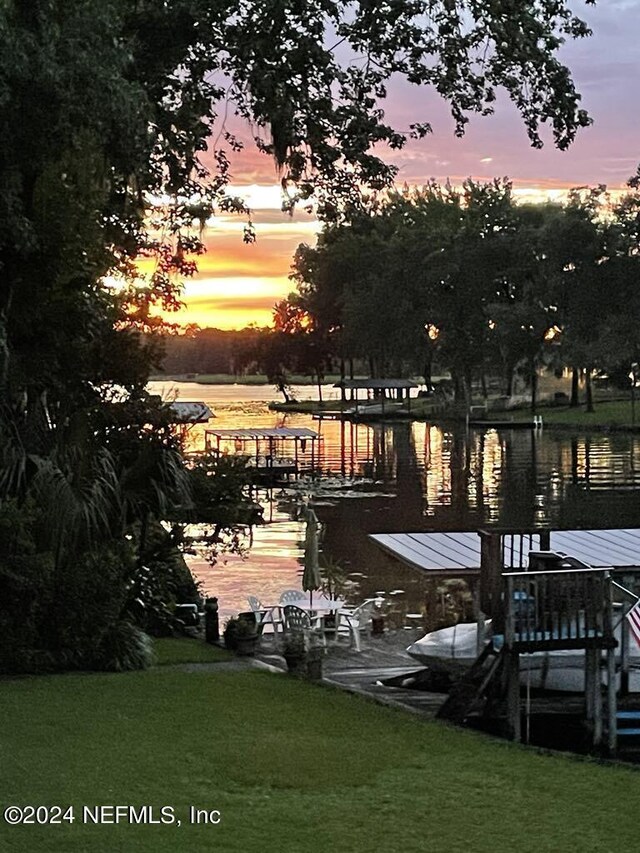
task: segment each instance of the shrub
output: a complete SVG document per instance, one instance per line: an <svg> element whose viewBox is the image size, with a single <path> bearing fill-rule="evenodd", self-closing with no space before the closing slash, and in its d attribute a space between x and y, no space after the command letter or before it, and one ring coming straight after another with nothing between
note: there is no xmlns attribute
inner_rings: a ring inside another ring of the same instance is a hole
<svg viewBox="0 0 640 853"><path fill-rule="evenodd" d="M94 655L94 668L101 670L117 672L144 669L148 667L153 661L153 640L137 626L127 621L121 620L108 628L103 637Z"/></svg>

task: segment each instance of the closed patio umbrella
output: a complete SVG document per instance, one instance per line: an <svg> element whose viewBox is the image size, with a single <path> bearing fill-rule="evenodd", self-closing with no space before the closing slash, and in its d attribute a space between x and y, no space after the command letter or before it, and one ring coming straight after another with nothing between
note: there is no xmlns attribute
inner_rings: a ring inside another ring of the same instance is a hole
<svg viewBox="0 0 640 853"><path fill-rule="evenodd" d="M304 561L304 568L302 580L302 590L310 592L310 609L312 606L312 599L313 591L320 588L322 581L319 568L318 520L314 511L310 508L307 512L307 516L305 536Z"/></svg>

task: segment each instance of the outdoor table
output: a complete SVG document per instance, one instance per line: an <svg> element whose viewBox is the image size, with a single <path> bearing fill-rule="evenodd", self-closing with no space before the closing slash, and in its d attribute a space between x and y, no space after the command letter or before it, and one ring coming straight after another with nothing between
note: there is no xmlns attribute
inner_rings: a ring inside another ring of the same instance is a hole
<svg viewBox="0 0 640 853"><path fill-rule="evenodd" d="M299 608L309 615L309 617L316 628L323 630L335 630L335 621L330 623L331 616L344 607L346 602L342 599L328 599L322 596L314 596L311 602L308 594L299 599L287 602L287 605L292 605Z"/></svg>
<svg viewBox="0 0 640 853"><path fill-rule="evenodd" d="M341 599L328 599L321 597L314 597L311 600L308 595L303 598L286 603L298 607L306 612L310 615L323 616L341 609L345 606L345 600Z"/></svg>

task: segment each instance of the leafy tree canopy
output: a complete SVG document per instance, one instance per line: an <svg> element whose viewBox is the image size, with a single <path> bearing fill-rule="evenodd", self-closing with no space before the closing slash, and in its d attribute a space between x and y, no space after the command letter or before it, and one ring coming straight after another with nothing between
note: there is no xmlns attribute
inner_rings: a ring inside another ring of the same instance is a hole
<svg viewBox="0 0 640 853"><path fill-rule="evenodd" d="M389 80L397 74L416 85L430 85L449 102L460 134L470 112L491 113L498 86L505 88L521 113L533 145L540 145L540 123L550 123L555 144L564 149L588 120L567 70L556 58L562 40L589 34L563 0L494 0L490 3L410 0L293 0L5 0L0 6L0 501L34 502L32 532L48 511L48 497L57 496L74 526L73 537L51 523L45 563L52 556L49 581L42 580L42 607L54 590L52 623L58 648L74 647L74 613L64 611L75 587L87 591L102 549L113 566L113 614L122 613L129 546L122 529L138 516L144 546L146 519L174 503L183 483L180 462L143 387L158 351L140 333L156 328L153 309L178 307L180 281L195 271L195 258L203 249L200 229L215 210L246 212L242 204L227 195L231 155L242 146L225 121L233 113L250 124L257 147L273 158L293 202L314 196L325 219L337 220L360 208L363 186L379 189L389 187L396 172L371 149L380 143L394 150L430 129L420 117L406 130L390 127L381 108ZM130 406L128 423L119 423L114 401ZM141 259L152 270L145 280L137 274ZM70 578L65 600L60 578ZM254 239L249 223L244 238Z"/></svg>

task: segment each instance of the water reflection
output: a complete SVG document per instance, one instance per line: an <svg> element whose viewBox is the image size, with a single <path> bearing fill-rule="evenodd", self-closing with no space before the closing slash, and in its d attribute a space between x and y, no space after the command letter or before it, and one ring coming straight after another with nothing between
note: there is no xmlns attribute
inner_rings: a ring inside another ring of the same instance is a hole
<svg viewBox="0 0 640 853"><path fill-rule="evenodd" d="M203 399L216 413L215 427L308 426L322 435L321 477L304 479L285 492L265 493L261 496L269 523L255 531L254 544L245 560L233 557L211 568L196 559L194 569L204 579L207 591L219 595L223 615L246 607L246 594L255 594L272 603L284 587L299 586L302 522L295 520L296 502L304 493L315 495L316 512L325 526L324 551L341 562L357 584L354 597L401 589L405 592L394 597L400 610L421 611L426 582L422 575L393 561L368 540L367 533L448 530L474 530L487 526L526 528L545 525L555 528L636 527L640 521L640 437L624 433L583 435L545 431L452 430L421 423L356 424L330 420L316 421L306 415L282 415L268 411L266 401L274 395L271 388L247 386L203 386L189 384L176 386L181 399ZM204 445L204 428L198 427L191 431L191 441L196 448ZM304 388L299 396L311 396L314 389Z"/></svg>

